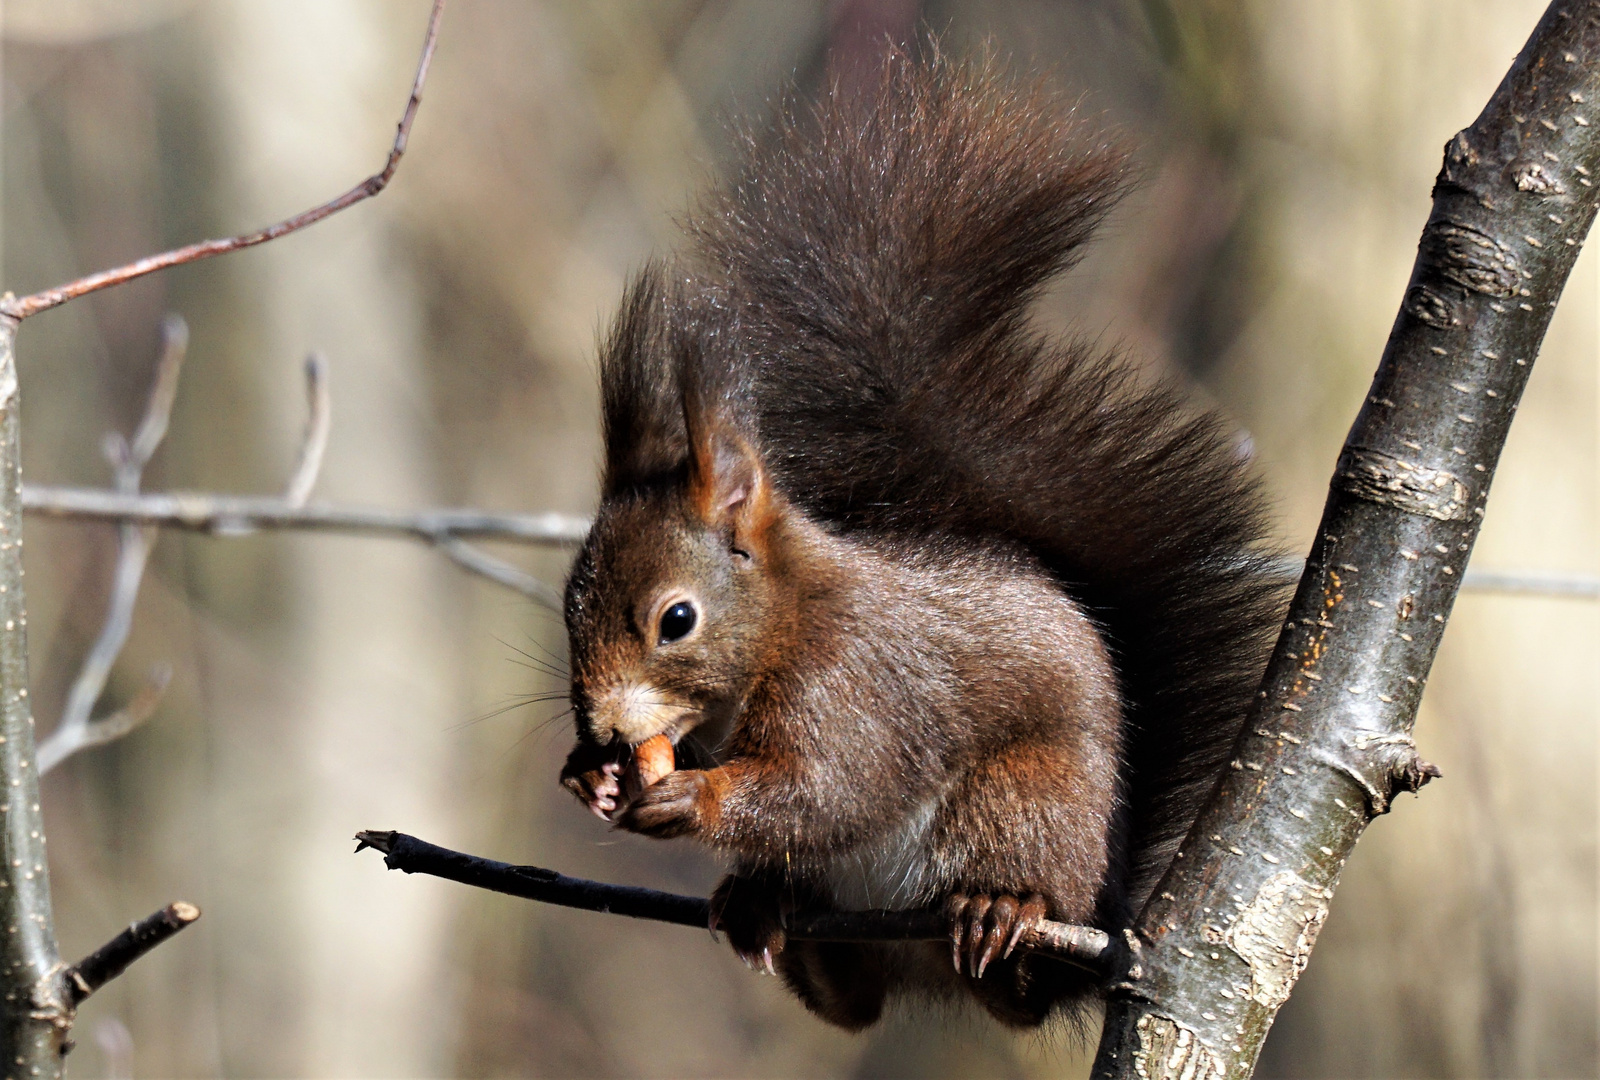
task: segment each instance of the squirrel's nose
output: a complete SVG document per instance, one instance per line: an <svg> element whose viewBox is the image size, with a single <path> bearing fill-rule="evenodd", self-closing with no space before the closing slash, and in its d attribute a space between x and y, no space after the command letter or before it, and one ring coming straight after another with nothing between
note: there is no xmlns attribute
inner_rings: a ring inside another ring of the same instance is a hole
<svg viewBox="0 0 1600 1080"><path fill-rule="evenodd" d="M675 699L675 696L642 679L623 679L594 696L590 717L596 734L605 740L618 739L633 745L669 730L690 706Z"/></svg>

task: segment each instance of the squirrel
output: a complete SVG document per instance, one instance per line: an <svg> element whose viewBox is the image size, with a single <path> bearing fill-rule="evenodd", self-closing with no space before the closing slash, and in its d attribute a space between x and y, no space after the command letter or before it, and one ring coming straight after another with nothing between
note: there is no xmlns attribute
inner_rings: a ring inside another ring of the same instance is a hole
<svg viewBox="0 0 1600 1080"><path fill-rule="evenodd" d="M561 781L604 820L645 836L693 838L731 857L734 867L712 896L713 922L747 963L778 975L821 1018L854 1031L872 1024L895 995L975 999L1001 1022L1027 1028L1084 1003L1098 989L1087 971L1013 948L1024 928L1043 917L1122 931L1138 911L1221 772L1259 679L1284 600L1272 573L1262 496L1221 420L1189 410L1175 389L1144 385L1118 355L1031 329L1027 309L1045 283L1068 267L1129 184L1128 155L1041 82L1018 81L994 60L954 61L935 52L929 59L891 51L874 87L809 108L785 98L770 129L743 132L741 164L687 216L688 253L647 265L631 283L600 355L604 460L599 508L564 594L577 739ZM948 913L950 942L870 943L786 941L786 911L927 908ZM632 747L664 734L676 745L678 768L638 792L620 780Z"/></svg>

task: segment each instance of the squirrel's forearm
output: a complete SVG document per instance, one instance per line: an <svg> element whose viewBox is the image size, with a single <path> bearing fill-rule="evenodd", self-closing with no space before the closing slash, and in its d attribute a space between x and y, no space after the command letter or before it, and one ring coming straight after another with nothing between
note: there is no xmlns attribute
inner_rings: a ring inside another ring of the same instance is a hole
<svg viewBox="0 0 1600 1080"><path fill-rule="evenodd" d="M881 801L864 797L840 797L836 782L823 786L811 781L797 760L783 758L743 757L706 771L707 797L702 808L702 840L750 859L826 857L859 844L885 829Z"/></svg>

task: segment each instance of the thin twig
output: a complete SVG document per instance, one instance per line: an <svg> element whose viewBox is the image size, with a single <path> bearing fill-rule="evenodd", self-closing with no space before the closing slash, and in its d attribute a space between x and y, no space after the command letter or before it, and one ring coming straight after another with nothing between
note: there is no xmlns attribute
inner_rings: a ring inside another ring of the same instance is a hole
<svg viewBox="0 0 1600 1080"><path fill-rule="evenodd" d="M562 611L562 595L549 585L511 565L493 557L455 536L448 536L435 542L435 546L463 568L523 594L553 611Z"/></svg>
<svg viewBox="0 0 1600 1080"><path fill-rule="evenodd" d="M358 851L370 847L384 853L387 867L409 873L421 873L544 903L705 929L711 921L708 899L573 878L545 868L512 865L439 847L404 833L389 831L364 831L357 834ZM946 940L949 925L942 913L926 910L903 911L813 912L787 915L786 934L797 940L855 941ZM1109 934L1091 927L1046 921L1040 928L1024 931L1017 946L1100 972L1107 971L1117 948Z"/></svg>
<svg viewBox="0 0 1600 1080"><path fill-rule="evenodd" d="M159 663L151 667L145 683L123 707L92 722L84 731L78 750L94 748L124 737L150 718L158 706L171 679L172 671L170 664ZM59 759L50 765L60 763Z"/></svg>
<svg viewBox="0 0 1600 1080"><path fill-rule="evenodd" d="M23 485L22 502L26 511L39 516L125 521L205 532L240 532L287 529L404 536L432 544L449 536L559 545L580 543L590 527L586 518L562 514L503 514L466 509L426 509L411 511L341 506L313 502L299 508L290 507L282 497L227 496L184 492L127 496L103 490Z"/></svg>
<svg viewBox="0 0 1600 1080"><path fill-rule="evenodd" d="M63 972L67 997L74 1009L108 982L121 974L134 962L197 920L202 913L197 906L185 901L177 901L129 927L105 944Z"/></svg>
<svg viewBox="0 0 1600 1080"><path fill-rule="evenodd" d="M1574 599L1600 599L1600 576L1592 575L1484 570L1480 571L1468 569L1463 577L1462 590L1476 592L1491 592Z"/></svg>
<svg viewBox="0 0 1600 1080"><path fill-rule="evenodd" d="M119 550L105 621L70 690L60 722L38 746L37 767L41 777L79 750L104 744L127 733L152 714L168 679L154 676L136 699L138 704L117 712L110 728L91 722L92 710L102 694L111 671L128 638L142 578L156 533L152 527L124 521L119 527ZM163 322L163 349L139 426L130 441L113 432L106 440L107 455L115 469L115 481L119 495L137 496L144 469L161 444L168 429L189 338L187 326L180 316L170 314Z"/></svg>
<svg viewBox="0 0 1600 1080"><path fill-rule="evenodd" d="M1463 576L1461 586L1464 591L1534 595L1560 599L1600 599L1600 575L1487 570L1467 568ZM1298 583L1303 573L1306 561L1296 558L1286 558L1278 565L1277 572L1282 581Z"/></svg>
<svg viewBox="0 0 1600 1080"><path fill-rule="evenodd" d="M104 623L71 688L61 720L38 747L38 771L42 777L67 758L89 745L108 741L91 737L91 712L103 691L111 670L129 635L133 613L150 547L145 531L137 526L127 525L121 527L120 546L110 601Z"/></svg>
<svg viewBox="0 0 1600 1080"><path fill-rule="evenodd" d="M328 383L326 360L319 354L313 353L306 358L305 371L308 405L308 417L297 467L286 489L285 501L292 509L304 506L317 481L325 453L331 428L331 393Z"/></svg>
<svg viewBox="0 0 1600 1080"><path fill-rule="evenodd" d="M189 331L186 321L179 314L171 313L162 322L163 346L144 416L130 444L126 461L135 468L140 476L166 435L181 373L189 342ZM137 482L126 489L130 492L137 492ZM125 486L119 483L119 490Z"/></svg>
<svg viewBox="0 0 1600 1080"><path fill-rule="evenodd" d="M331 201L260 230L223 239L204 241L137 260L124 266L102 271L19 299L8 294L0 298L0 314L18 321L89 293L130 281L153 272L261 244L307 227L381 192L392 178L407 145L410 128L420 105L422 92L437 40L445 0L434 0L422 53L409 98L384 168Z"/></svg>

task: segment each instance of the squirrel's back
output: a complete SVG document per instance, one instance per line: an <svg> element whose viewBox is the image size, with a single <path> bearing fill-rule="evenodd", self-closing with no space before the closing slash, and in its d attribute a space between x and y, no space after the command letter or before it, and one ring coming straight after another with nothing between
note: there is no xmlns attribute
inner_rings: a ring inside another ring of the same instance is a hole
<svg viewBox="0 0 1600 1080"><path fill-rule="evenodd" d="M1012 80L992 62L920 61L895 53L876 88L851 99L834 93L813 110L786 101L773 127L746 138L742 164L692 215L693 258L645 272L603 356L609 492L680 460L685 398L721 397L745 417L781 492L815 519L840 531L1017 544L1039 561L1096 622L1113 656L1123 703L1129 871L1135 898L1151 884L1218 774L1260 676L1281 600L1261 544L1267 531L1258 494L1228 433L1215 418L1188 412L1175 392L1141 385L1126 362L1099 349L1047 339L1028 325L1028 306L1045 282L1068 266L1127 185L1126 155L1046 88Z"/></svg>

